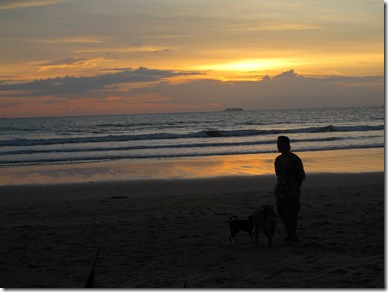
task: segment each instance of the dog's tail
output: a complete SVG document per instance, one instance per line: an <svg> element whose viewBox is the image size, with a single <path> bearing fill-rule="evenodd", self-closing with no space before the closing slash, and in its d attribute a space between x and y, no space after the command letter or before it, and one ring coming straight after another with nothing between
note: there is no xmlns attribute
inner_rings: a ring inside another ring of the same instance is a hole
<svg viewBox="0 0 388 292"><path fill-rule="evenodd" d="M230 224L233 220L238 220L238 217L236 216L231 216L229 219Z"/></svg>

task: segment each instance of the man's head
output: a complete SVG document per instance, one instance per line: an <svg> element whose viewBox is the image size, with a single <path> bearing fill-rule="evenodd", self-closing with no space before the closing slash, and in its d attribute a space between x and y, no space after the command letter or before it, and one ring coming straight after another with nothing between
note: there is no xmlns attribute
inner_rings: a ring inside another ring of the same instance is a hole
<svg viewBox="0 0 388 292"><path fill-rule="evenodd" d="M277 140L277 143L278 151L282 153L286 153L290 151L291 150L290 141L288 137L286 136L279 136Z"/></svg>

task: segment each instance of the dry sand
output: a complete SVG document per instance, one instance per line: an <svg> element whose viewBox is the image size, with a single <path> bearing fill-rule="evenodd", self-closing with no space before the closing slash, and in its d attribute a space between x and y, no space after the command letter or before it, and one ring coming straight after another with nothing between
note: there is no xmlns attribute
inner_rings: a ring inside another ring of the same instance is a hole
<svg viewBox="0 0 388 292"><path fill-rule="evenodd" d="M274 176L229 177L208 179L162 180L41 186L1 186L1 231L0 286L8 288L82 288L92 267L97 251L101 248L95 271L95 288L138 288L143 287L182 288L186 280L188 288L303 288L384 288L384 173L362 173L357 174L310 174L302 190L302 206L297 233L300 239L297 243L284 242L285 234L283 225L278 222L273 248L269 248L263 234L259 246L254 246L245 232L237 235L238 242L229 243L228 219L232 214L244 218L260 205L274 203L273 192Z"/></svg>

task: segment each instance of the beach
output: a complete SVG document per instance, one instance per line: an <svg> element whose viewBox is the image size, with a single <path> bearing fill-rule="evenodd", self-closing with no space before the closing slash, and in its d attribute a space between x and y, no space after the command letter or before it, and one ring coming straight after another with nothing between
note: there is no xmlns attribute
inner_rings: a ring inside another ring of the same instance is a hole
<svg viewBox="0 0 388 292"><path fill-rule="evenodd" d="M300 242L283 241L286 236L282 223L278 221L272 248L268 247L266 237L260 233L260 243L255 247L246 232L236 234L237 242L229 243L229 217L235 215L243 220L262 204L274 204L273 188L276 177L272 174L243 175L191 178L176 178L82 182L61 184L10 184L1 186L1 261L0 286L7 288L80 288L84 286L98 254L95 269L94 287L99 288L343 288L384 288L384 172L309 173L303 186L297 232Z"/></svg>
<svg viewBox="0 0 388 292"><path fill-rule="evenodd" d="M322 289L386 289L385 242L385 190L386 102L384 42L386 7L375 1L294 1L217 1L115 1L20 0L0 2L2 68L0 80L0 289L154 289ZM244 229L233 235L234 222ZM253 224L264 230L252 232Z"/></svg>

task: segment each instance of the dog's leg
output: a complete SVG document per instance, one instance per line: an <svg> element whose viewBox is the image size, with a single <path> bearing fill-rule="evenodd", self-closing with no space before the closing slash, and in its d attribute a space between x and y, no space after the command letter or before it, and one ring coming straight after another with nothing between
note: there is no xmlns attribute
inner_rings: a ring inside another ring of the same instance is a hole
<svg viewBox="0 0 388 292"><path fill-rule="evenodd" d="M231 232L231 235L229 236L229 240L230 244L232 241L232 239L235 239L233 240L237 242L237 238L236 240L235 235L239 232Z"/></svg>
<svg viewBox="0 0 388 292"><path fill-rule="evenodd" d="M254 235L255 234L252 230L251 232L249 232L250 237L253 244L255 242Z"/></svg>
<svg viewBox="0 0 388 292"><path fill-rule="evenodd" d="M234 225L238 222L234 222L239 220L237 216L232 216L229 218L229 222L230 232L229 240L230 244L232 241L232 237L236 242L235 233L236 235L239 231L238 228L235 227L238 227Z"/></svg>
<svg viewBox="0 0 388 292"><path fill-rule="evenodd" d="M255 232L255 241L256 247L259 243L259 229L256 225Z"/></svg>
<svg viewBox="0 0 388 292"><path fill-rule="evenodd" d="M272 247L272 234L271 233L267 233L266 235L268 240L268 246L271 247Z"/></svg>
<svg viewBox="0 0 388 292"><path fill-rule="evenodd" d="M236 242L236 238L233 236L236 234L232 233L231 233L229 237L229 241L231 244L232 240L233 238Z"/></svg>

